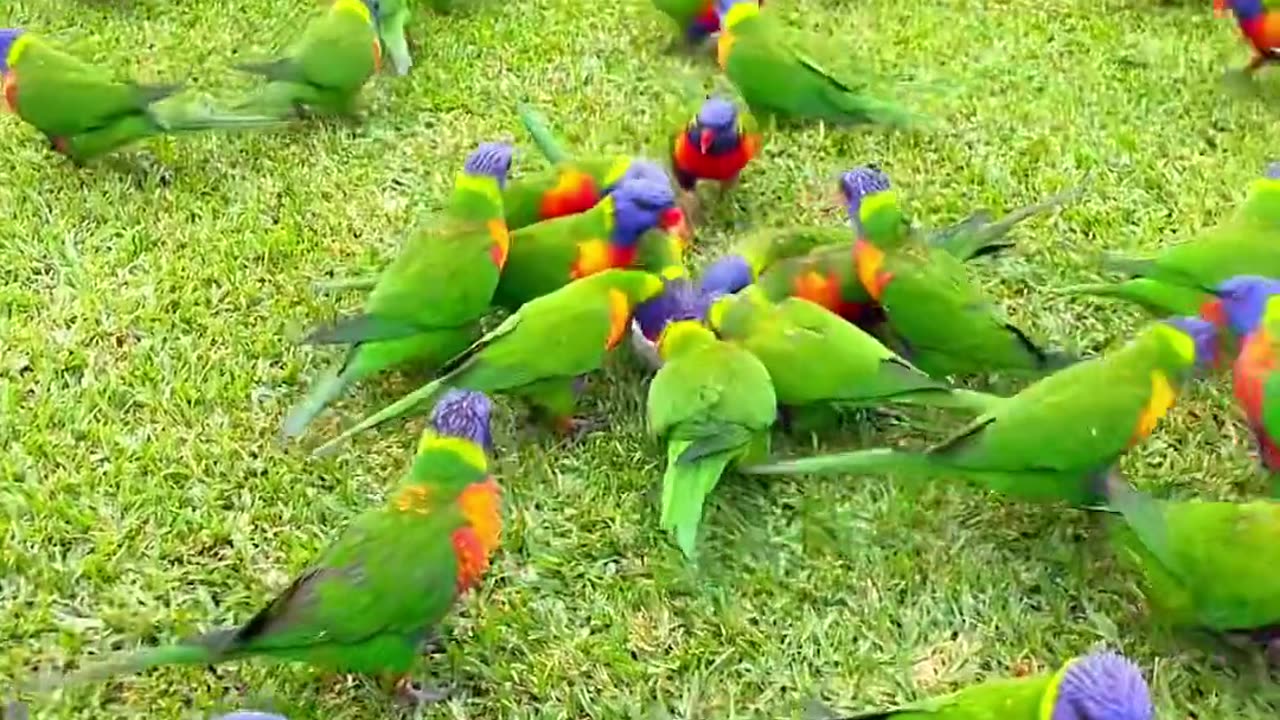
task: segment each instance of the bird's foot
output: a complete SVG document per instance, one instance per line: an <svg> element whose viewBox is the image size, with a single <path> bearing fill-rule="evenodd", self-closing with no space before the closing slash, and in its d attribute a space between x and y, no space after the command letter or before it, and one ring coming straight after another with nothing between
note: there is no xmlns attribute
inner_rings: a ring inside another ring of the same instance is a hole
<svg viewBox="0 0 1280 720"><path fill-rule="evenodd" d="M437 633L433 632L423 637L419 645L419 653L424 656L438 654L444 650L444 639Z"/></svg>
<svg viewBox="0 0 1280 720"><path fill-rule="evenodd" d="M702 214L702 203L695 189L689 190L682 189L678 195L677 203L684 215L688 224L694 229L701 224L703 219Z"/></svg>
<svg viewBox="0 0 1280 720"><path fill-rule="evenodd" d="M396 682L394 689L397 698L410 705L419 706L440 702L448 698L452 694L452 689L448 687L431 687L423 685L408 675L400 677Z"/></svg>
<svg viewBox="0 0 1280 720"><path fill-rule="evenodd" d="M555 430L563 437L576 442L592 432L605 429L606 423L601 420L568 416L554 419Z"/></svg>

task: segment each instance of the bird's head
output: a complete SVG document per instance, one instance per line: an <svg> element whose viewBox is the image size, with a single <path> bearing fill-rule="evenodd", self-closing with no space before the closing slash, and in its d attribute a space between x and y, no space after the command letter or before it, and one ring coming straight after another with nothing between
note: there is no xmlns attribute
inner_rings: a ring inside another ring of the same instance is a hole
<svg viewBox="0 0 1280 720"><path fill-rule="evenodd" d="M15 49L21 46L18 41L24 36L25 30L18 28L0 28L0 75L5 74L9 69L11 64L17 61Z"/></svg>
<svg viewBox="0 0 1280 720"><path fill-rule="evenodd" d="M642 234L658 226L671 232L683 223L683 215L676 206L674 193L669 184L657 182L649 178L623 178L613 192L615 237L626 243L634 244Z"/></svg>
<svg viewBox="0 0 1280 720"><path fill-rule="evenodd" d="M483 142L468 156L464 166L464 172L473 176L486 176L494 178L498 183L499 187L504 187L511 167L513 155L513 148L511 144L503 142Z"/></svg>
<svg viewBox="0 0 1280 720"><path fill-rule="evenodd" d="M1133 662L1114 652L1097 652L1070 661L1062 670L1049 720L1153 720L1154 710L1148 686L1140 670Z"/></svg>
<svg viewBox="0 0 1280 720"><path fill-rule="evenodd" d="M469 441L480 447L488 454L492 452L491 420L492 404L490 400L484 393L470 390L452 389L443 395L432 410L429 422L436 436L454 437Z"/></svg>
<svg viewBox="0 0 1280 720"><path fill-rule="evenodd" d="M860 213L863 200L868 197L891 189L891 179L875 163L856 167L842 174L839 183L840 194L847 209L849 218L856 227L860 226Z"/></svg>
<svg viewBox="0 0 1280 720"><path fill-rule="evenodd" d="M718 155L728 153L738 146L739 140L737 132L738 110L731 101L717 97L710 97L703 103L697 114L689 124L685 131L687 140L692 146L698 148L702 154Z"/></svg>
<svg viewBox="0 0 1280 720"><path fill-rule="evenodd" d="M704 270L699 279L699 288L702 293L715 296L735 293L754 282L754 275L752 267L749 261L740 254L731 254L719 258Z"/></svg>
<svg viewBox="0 0 1280 720"><path fill-rule="evenodd" d="M1260 323L1268 300L1271 296L1280 294L1280 281L1270 278L1248 275L1241 275L1230 278L1219 285L1213 292L1218 300L1211 305L1218 305L1217 310L1225 320L1232 333L1238 336L1245 336L1252 332Z"/></svg>

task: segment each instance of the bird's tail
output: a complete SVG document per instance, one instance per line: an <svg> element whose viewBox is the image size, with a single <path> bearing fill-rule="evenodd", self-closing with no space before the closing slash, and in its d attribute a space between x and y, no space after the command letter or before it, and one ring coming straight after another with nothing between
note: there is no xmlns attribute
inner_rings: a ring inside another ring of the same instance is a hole
<svg viewBox="0 0 1280 720"><path fill-rule="evenodd" d="M279 122L285 122L298 119L298 105L307 98L301 97L299 86L293 83L282 81L274 81L266 84L232 107L232 112L242 114L247 117L259 117L272 118Z"/></svg>
<svg viewBox="0 0 1280 720"><path fill-rule="evenodd" d="M34 693L42 694L58 689L100 681L114 676L135 674L151 668L166 665L193 665L212 664L229 659L220 649L225 643L224 639L234 632L229 630L170 645L127 653L85 667L71 673L43 677L37 680L30 689Z"/></svg>
<svg viewBox="0 0 1280 720"><path fill-rule="evenodd" d="M743 474L762 475L824 474L843 473L852 474L902 472L928 476L941 470L931 456L925 453L902 451L885 448L877 448L757 464L738 468Z"/></svg>
<svg viewBox="0 0 1280 720"><path fill-rule="evenodd" d="M1149 258L1137 258L1115 253L1104 253L1101 262L1102 269L1135 277L1149 275L1155 270L1153 260Z"/></svg>
<svg viewBox="0 0 1280 720"><path fill-rule="evenodd" d="M727 466L740 451L724 451L703 456L693 461L682 461L681 455L692 445L694 441L672 439L668 445L667 467L663 477L663 488L660 524L663 529L674 534L677 544L688 559L695 557L697 534L706 498L717 484Z"/></svg>
<svg viewBox="0 0 1280 720"><path fill-rule="evenodd" d="M289 440L301 435L313 420L330 404L343 395L354 379L354 374L346 371L351 365L349 355L340 365L330 368L321 377L316 380L305 398L293 407L282 423L281 432L282 439ZM351 353L359 352L359 348L352 348Z"/></svg>
<svg viewBox="0 0 1280 720"><path fill-rule="evenodd" d="M449 387L446 383L448 376L446 375L435 379L403 397L394 403L363 419L355 425L317 447L312 454L316 456L322 456L330 453L340 445L356 435L389 421L416 413L426 408L437 395Z"/></svg>
<svg viewBox="0 0 1280 720"><path fill-rule="evenodd" d="M998 404L1007 399L1000 396L982 392L958 388L950 389L940 388L936 390L927 390L898 397L894 400L907 404L931 407L970 410L980 414L993 410Z"/></svg>
<svg viewBox="0 0 1280 720"><path fill-rule="evenodd" d="M1087 295L1118 299L1139 305L1152 314L1161 317L1171 315L1194 316L1199 314L1203 304L1212 297L1196 288L1166 283L1148 278L1135 278L1117 283L1082 284L1049 290L1050 294L1073 295Z"/></svg>
<svg viewBox="0 0 1280 720"><path fill-rule="evenodd" d="M569 159L569 155L560 142L553 134L545 117L540 113L528 105L522 104L518 107L519 119L533 140L539 151L553 164L559 164Z"/></svg>
<svg viewBox="0 0 1280 720"><path fill-rule="evenodd" d="M1109 509L1120 514L1146 550L1167 567L1176 567L1175 558L1171 557L1167 536L1167 525L1163 508L1160 501L1136 489L1114 469L1105 478L1105 496L1108 502Z"/></svg>
<svg viewBox="0 0 1280 720"><path fill-rule="evenodd" d="M180 102L173 102L151 108L152 117L160 128L166 133L189 132L218 129L233 130L251 130L275 128L288 124L292 109L271 114L247 114L223 111L216 108L207 99L199 98Z"/></svg>
<svg viewBox="0 0 1280 720"><path fill-rule="evenodd" d="M1048 213L1078 199L1083 194L1084 182L1077 186L1055 194L1041 201L1018 208L993 222L979 222L968 226L962 221L956 232L945 238L946 249L952 254L965 260L994 254L1013 246L1013 242L1007 239L1007 235L1020 223L1035 216Z"/></svg>
<svg viewBox="0 0 1280 720"><path fill-rule="evenodd" d="M841 93L839 106L844 121L851 124L868 123L900 128L918 125L925 121L924 117L907 109L898 103L853 91Z"/></svg>

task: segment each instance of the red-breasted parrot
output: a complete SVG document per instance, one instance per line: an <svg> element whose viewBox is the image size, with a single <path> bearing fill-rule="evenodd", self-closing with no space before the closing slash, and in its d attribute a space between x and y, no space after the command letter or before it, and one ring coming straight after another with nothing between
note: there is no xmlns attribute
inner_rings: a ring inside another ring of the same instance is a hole
<svg viewBox="0 0 1280 720"><path fill-rule="evenodd" d="M694 117L678 129L671 142L670 160L674 176L686 202L690 204L690 214L698 207L696 189L698 181L713 181L719 183L722 194L735 185L741 172L762 147L762 136L755 120L749 113L739 111L732 101L718 97L710 97L703 103Z"/></svg>
<svg viewBox="0 0 1280 720"><path fill-rule="evenodd" d="M281 427L285 438L300 435L315 416L356 382L410 362L434 369L467 348L479 335L479 321L486 314L508 257L510 243L501 207L501 191L512 161L512 146L502 143L484 143L471 153L455 181L454 189L442 218L413 232L395 260L382 272L362 311L311 331L306 343L351 345L343 360L315 383L307 398L292 410Z"/></svg>
<svg viewBox="0 0 1280 720"><path fill-rule="evenodd" d="M721 341L701 321L705 306L691 288L683 297L695 299L676 310L662 330L657 345L663 364L648 387L647 414L649 431L667 442L667 464L663 479L661 527L672 533L686 557L693 559L704 502L728 467L750 454L768 455L769 431L776 417L776 399L769 372L753 354L736 345Z"/></svg>
<svg viewBox="0 0 1280 720"><path fill-rule="evenodd" d="M941 478L964 478L993 491L1030 500L1056 500L1084 506L1098 502L1107 472L1127 450L1145 439L1176 401L1178 391L1195 369L1208 365L1216 353L1216 327L1198 318L1176 318L1154 323L1123 347L1100 357L1081 362L1035 382L1017 394L999 402L950 439L921 451L871 449L777 462L741 470L750 474L863 473L904 473Z"/></svg>
<svg viewBox="0 0 1280 720"><path fill-rule="evenodd" d="M717 57L719 66L741 95L755 115L780 120L817 120L839 125L865 123L903 125L913 121L913 116L895 104L865 94L837 79L786 41L772 19L761 13L757 0L717 0L722 29L718 40Z"/></svg>
<svg viewBox="0 0 1280 720"><path fill-rule="evenodd" d="M299 39L279 58L264 62L237 65L238 69L265 77L269 82L262 91L246 100L240 107L265 114L283 116L304 116L310 113L356 116L360 91L380 67L382 50L377 28L379 16L379 0L334 0L328 11L310 22Z"/></svg>
<svg viewBox="0 0 1280 720"><path fill-rule="evenodd" d="M80 60L46 40L21 28L4 28L0 30L0 84L4 106L45 135L50 146L79 165L124 146L155 135L210 129L250 129L277 126L281 121L274 117L227 114L216 111L206 103L172 96L181 89L180 85L145 85L114 79L107 71Z"/></svg>
<svg viewBox="0 0 1280 720"><path fill-rule="evenodd" d="M652 0L655 7L674 21L681 32L681 38L687 47L698 47L714 34L720 31L720 19L715 0ZM760 0L758 4L763 7L764 1Z"/></svg>
<svg viewBox="0 0 1280 720"><path fill-rule="evenodd" d="M491 452L489 400L481 393L456 391L440 398L411 465L384 505L362 512L291 585L244 624L89 666L67 677L41 683L41 691L163 665L210 665L257 656L305 663L328 670L395 676L397 690L409 697L427 702L441 695L414 687L408 675L429 632L446 616L458 596L480 582L499 543L502 526L501 491L488 466L487 454Z"/></svg>
<svg viewBox="0 0 1280 720"><path fill-rule="evenodd" d="M708 322L719 336L752 352L769 371L780 405L794 407L830 403L864 407L895 403L987 410L1004 399L980 393L955 389L921 372L865 332L822 307L801 298L789 298L774 304L754 285L736 294L717 297L709 308Z"/></svg>
<svg viewBox="0 0 1280 720"><path fill-rule="evenodd" d="M1214 316L1214 298L1206 291L1234 276L1246 274L1280 278L1280 162L1269 164L1263 176L1253 181L1242 204L1226 219L1190 240L1169 246L1150 256L1138 257L1110 254L1103 258L1103 268L1132 276L1124 281L1073 286L1056 290L1062 294L1083 294L1119 299L1137 304L1153 315L1196 314L1221 324L1222 318Z"/></svg>
<svg viewBox="0 0 1280 720"><path fill-rule="evenodd" d="M1183 501L1157 500L1135 489L1114 473L1107 482L1109 508L1121 515L1113 527L1112 539L1121 558L1142 572L1146 599L1158 620L1172 626L1200 628L1228 636L1243 636L1268 646L1270 656L1280 654L1280 639L1274 631L1280 624L1280 576L1275 572L1280 563L1280 502L1261 500L1244 503L1197 500Z"/></svg>
<svg viewBox="0 0 1280 720"><path fill-rule="evenodd" d="M1216 15L1220 17L1229 9L1234 16L1243 37L1253 48L1254 56L1240 72L1247 77L1252 75L1263 66L1280 62L1280 7L1272 0L1214 0L1213 5Z"/></svg>
<svg viewBox="0 0 1280 720"><path fill-rule="evenodd" d="M1280 497L1280 383L1280 280L1251 276L1238 276L1223 283L1216 289L1225 323L1238 336L1244 338L1233 366L1233 383L1235 397L1257 442L1260 463L1271 476L1273 497Z"/></svg>
<svg viewBox="0 0 1280 720"><path fill-rule="evenodd" d="M512 310L533 299L550 293L575 279L581 278L612 268L626 268L636 265L643 239L653 230L672 231L682 221L671 186L643 178L625 177L613 191L587 212L555 218L522 228L512 233L510 255L493 298L494 305Z"/></svg>
<svg viewBox="0 0 1280 720"><path fill-rule="evenodd" d="M599 369L608 353L626 336L635 306L657 295L664 288L661 278L645 271L612 269L570 283L552 293L529 301L460 355L443 365L437 378L367 418L316 449L315 454L323 454L354 435L393 419L412 414L448 387L457 387L492 393L506 393L519 396L551 416L562 430L574 430L575 382L578 377Z"/></svg>
<svg viewBox="0 0 1280 720"><path fill-rule="evenodd" d="M1140 669L1132 662L1117 653L1102 651L1069 660L1053 673L1016 678L990 680L955 692L888 710L880 710L836 718L832 715L833 720L1155 720L1155 710L1149 688Z"/></svg>

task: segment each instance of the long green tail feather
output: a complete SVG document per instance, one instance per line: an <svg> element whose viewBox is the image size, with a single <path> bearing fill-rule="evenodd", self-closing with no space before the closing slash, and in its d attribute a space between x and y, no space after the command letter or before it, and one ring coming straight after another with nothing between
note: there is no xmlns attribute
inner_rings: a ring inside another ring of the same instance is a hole
<svg viewBox="0 0 1280 720"><path fill-rule="evenodd" d="M1114 253L1104 253L1101 262L1103 269L1132 276L1143 276L1151 274L1154 270L1154 262L1148 258L1135 258Z"/></svg>
<svg viewBox="0 0 1280 720"><path fill-rule="evenodd" d="M928 454L882 448L877 448L757 464L739 468L740 473L754 475L778 475L891 472L913 472L919 474L929 475L943 470Z"/></svg>
<svg viewBox="0 0 1280 720"><path fill-rule="evenodd" d="M942 388L935 390L927 390L895 397L895 402L926 407L947 408L969 410L979 413L984 413L993 409L1006 398L987 393L958 388L949 390Z"/></svg>
<svg viewBox="0 0 1280 720"><path fill-rule="evenodd" d="M311 454L316 457L327 455L353 436L389 421L415 413L432 401L434 397L448 387L443 381L443 376L428 383L374 414L367 417L334 438L320 445Z"/></svg>
<svg viewBox="0 0 1280 720"><path fill-rule="evenodd" d="M206 641L202 637L199 642L181 643L129 653L89 666L68 674L42 678L30 689L36 693L46 693L54 690L103 680L114 676L138 673L154 667L165 665L190 665L213 664L230 658L216 650L217 643L200 644Z"/></svg>
<svg viewBox="0 0 1280 720"><path fill-rule="evenodd" d="M895 127L903 127L921 124L925 118L910 111L902 106L892 102L852 92L846 92L841 98L839 109L843 116L838 121L849 124L870 123Z"/></svg>
<svg viewBox="0 0 1280 720"><path fill-rule="evenodd" d="M1121 300L1134 303L1156 316L1179 315L1198 315L1202 305L1210 296L1198 289L1163 282L1147 278L1135 278L1117 283L1084 284L1048 290L1051 294L1066 295L1087 295Z"/></svg>
<svg viewBox="0 0 1280 720"><path fill-rule="evenodd" d="M518 107L519 118L522 124L530 135L540 152L553 164L559 164L569 159L569 154L553 134L545 117L528 105L522 104Z"/></svg>
<svg viewBox="0 0 1280 720"><path fill-rule="evenodd" d="M996 221L977 224L967 231L962 223L954 228L954 232L939 238L938 244L955 256L965 261L996 253L1013 246L1014 242L1004 239L1020 223L1037 215L1050 212L1077 199L1084 193L1085 181L1075 187L1055 194L1041 201L1015 209ZM980 217L976 214L969 219Z"/></svg>
<svg viewBox="0 0 1280 720"><path fill-rule="evenodd" d="M1172 568L1177 566L1169 552L1165 517L1159 501L1133 487L1117 472L1112 471L1105 479L1106 494L1110 507L1121 514L1140 542L1154 557L1167 567Z"/></svg>
<svg viewBox="0 0 1280 720"><path fill-rule="evenodd" d="M316 380L305 398L291 409L281 426L281 436L285 441L301 435L313 420L330 404L343 395L354 378L343 370L349 365L350 355L339 366L331 368L322 376Z"/></svg>
<svg viewBox="0 0 1280 720"><path fill-rule="evenodd" d="M706 498L718 483L728 465L735 456L737 451L722 452L718 454L704 456L694 461L685 461L680 458L692 443L682 440L673 440L668 444L667 467L663 477L662 511L659 525L665 530L674 534L677 544L688 559L693 559L696 553L697 534Z"/></svg>

